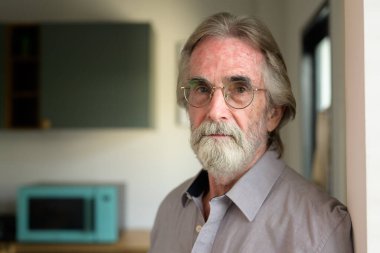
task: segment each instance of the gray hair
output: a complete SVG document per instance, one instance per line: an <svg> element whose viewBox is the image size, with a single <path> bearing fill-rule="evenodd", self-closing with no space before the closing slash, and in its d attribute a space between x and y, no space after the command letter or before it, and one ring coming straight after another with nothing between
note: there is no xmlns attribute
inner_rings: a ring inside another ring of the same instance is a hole
<svg viewBox="0 0 380 253"><path fill-rule="evenodd" d="M188 76L188 66L191 55L194 49L203 38L210 37L233 37L246 41L252 45L252 47L261 51L265 60L262 67L263 81L267 91L268 108L281 107L285 110L278 126L272 132L268 133L267 147L275 149L281 157L283 150L283 145L279 131L289 120L295 118L296 108L296 103L291 88L291 84L287 72L286 66L278 46L269 29L259 20L253 17L238 17L228 13L218 13L208 18L200 24L188 39L181 52L179 67L179 73L177 83L177 101L180 106L188 107L182 91L180 87L185 83Z"/></svg>

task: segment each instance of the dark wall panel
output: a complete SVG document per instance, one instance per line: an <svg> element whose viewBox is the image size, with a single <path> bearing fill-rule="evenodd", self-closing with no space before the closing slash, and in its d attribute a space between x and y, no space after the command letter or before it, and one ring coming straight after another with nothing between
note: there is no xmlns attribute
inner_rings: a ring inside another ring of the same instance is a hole
<svg viewBox="0 0 380 253"><path fill-rule="evenodd" d="M41 28L41 111L42 118L50 121L53 128L59 127L150 127L150 88L149 51L150 29L148 24L43 24Z"/></svg>

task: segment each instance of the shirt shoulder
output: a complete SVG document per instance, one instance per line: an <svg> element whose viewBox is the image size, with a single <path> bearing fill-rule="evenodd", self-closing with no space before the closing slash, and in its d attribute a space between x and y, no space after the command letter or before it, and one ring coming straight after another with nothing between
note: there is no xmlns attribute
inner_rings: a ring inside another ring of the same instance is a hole
<svg viewBox="0 0 380 253"><path fill-rule="evenodd" d="M283 173L273 189L279 197L292 204L296 210L301 208L303 211L312 212L318 218L320 214L323 219L338 219L347 215L348 213L346 206L341 203L340 201L335 198L330 196L326 191L314 183L307 180L292 169L288 167L286 167ZM322 214L330 214L326 216Z"/></svg>
<svg viewBox="0 0 380 253"><path fill-rule="evenodd" d="M186 191L191 183L194 179L195 178L189 178L169 192L165 197L160 204L156 217L156 222L159 222L162 217L169 214L172 216L176 209L184 207L180 204L182 203L182 199Z"/></svg>
<svg viewBox="0 0 380 253"><path fill-rule="evenodd" d="M307 180L290 168L286 167L282 175L277 182L273 189L272 195L274 203L281 204L284 208L283 215L293 221L295 226L292 231L295 235L304 237L305 248L314 249L314 252L351 252L352 248L351 227L351 221L349 213L345 205L336 199L332 197L324 190L315 184Z"/></svg>
<svg viewBox="0 0 380 253"><path fill-rule="evenodd" d="M189 208L184 208L182 200L185 193L194 178L190 178L182 183L170 192L167 195L163 200L160 205L157 212L153 228L151 232L151 242L150 253L171 252L189 252L191 249L191 244L192 240L183 240L179 241L178 237L188 237L188 234L193 234L193 231L185 231L191 229L180 225L189 220L190 215L194 216L194 211Z"/></svg>

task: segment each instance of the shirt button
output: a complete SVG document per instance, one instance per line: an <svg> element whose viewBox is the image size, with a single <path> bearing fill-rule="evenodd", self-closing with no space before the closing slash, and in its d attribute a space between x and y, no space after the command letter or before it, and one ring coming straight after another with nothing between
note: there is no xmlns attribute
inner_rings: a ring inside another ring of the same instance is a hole
<svg viewBox="0 0 380 253"><path fill-rule="evenodd" d="M199 233L201 231L202 227L201 225L197 225L196 227L196 231Z"/></svg>

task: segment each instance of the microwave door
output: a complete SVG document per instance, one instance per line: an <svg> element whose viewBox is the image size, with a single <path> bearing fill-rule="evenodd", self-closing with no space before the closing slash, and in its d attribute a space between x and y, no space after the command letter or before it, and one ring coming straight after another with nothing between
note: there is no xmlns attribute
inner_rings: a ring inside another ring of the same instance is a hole
<svg viewBox="0 0 380 253"><path fill-rule="evenodd" d="M30 211L29 224L30 230L34 230L51 232L58 231L66 231L89 232L94 229L92 209L93 211L93 202L91 199L81 198L71 198L31 198L29 204Z"/></svg>

